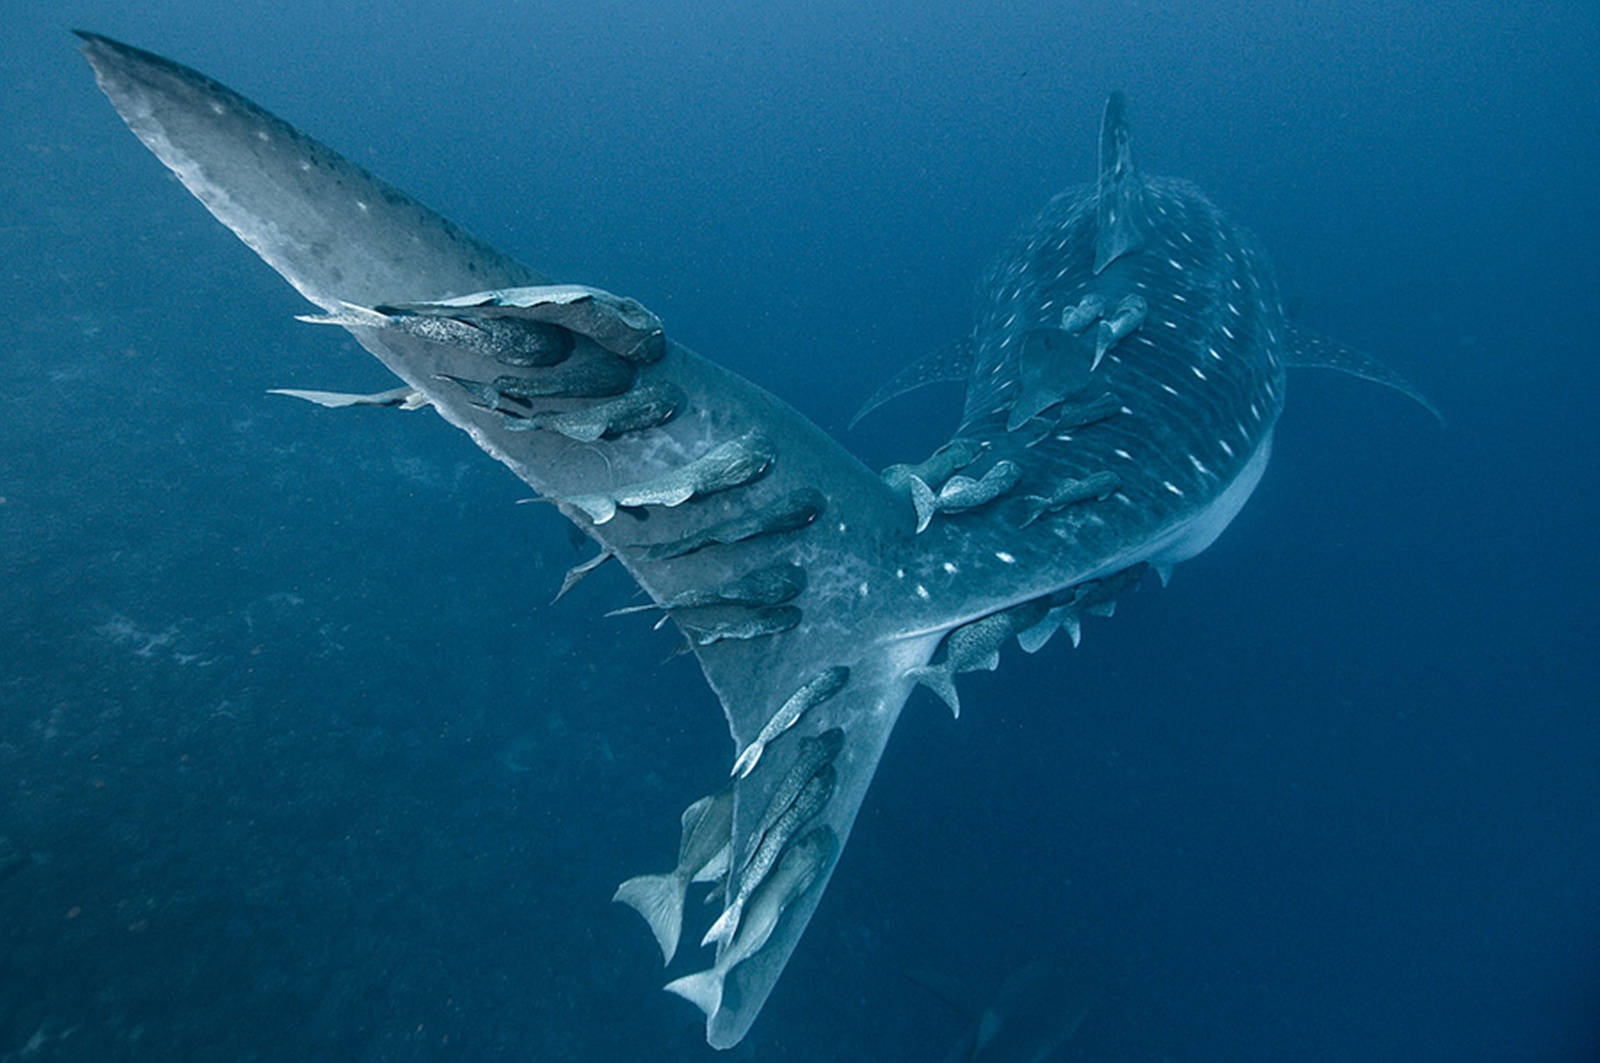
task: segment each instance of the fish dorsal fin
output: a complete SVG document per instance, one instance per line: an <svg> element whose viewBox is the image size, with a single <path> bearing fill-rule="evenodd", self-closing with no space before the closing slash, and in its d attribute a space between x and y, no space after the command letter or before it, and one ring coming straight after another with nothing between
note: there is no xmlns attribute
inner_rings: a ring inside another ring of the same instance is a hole
<svg viewBox="0 0 1600 1063"><path fill-rule="evenodd" d="M1446 424L1442 412L1418 389L1400 374L1367 353L1346 346L1319 334L1295 327L1288 330L1283 351L1285 365L1291 368L1312 368L1332 370L1385 386L1407 396L1430 413L1441 425Z"/></svg>
<svg viewBox="0 0 1600 1063"><path fill-rule="evenodd" d="M1094 274L1099 274L1113 261L1142 247L1144 242L1140 219L1142 185L1134 168L1125 97L1120 91L1113 91L1108 98L1103 115L1099 143Z"/></svg>

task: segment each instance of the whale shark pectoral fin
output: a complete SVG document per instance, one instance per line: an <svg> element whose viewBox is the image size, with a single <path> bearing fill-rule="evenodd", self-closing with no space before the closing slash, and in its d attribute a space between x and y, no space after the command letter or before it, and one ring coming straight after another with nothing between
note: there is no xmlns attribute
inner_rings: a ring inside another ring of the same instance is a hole
<svg viewBox="0 0 1600 1063"><path fill-rule="evenodd" d="M948 382L965 382L971 372L974 355L973 339L969 335L938 348L897 372L871 395L856 412L847 426L847 430L853 430L860 421L875 410L894 399L926 386Z"/></svg>
<svg viewBox="0 0 1600 1063"><path fill-rule="evenodd" d="M1142 182L1134 167L1125 98L1121 91L1113 91L1108 98L1103 115L1099 143L1099 170L1097 188L1095 258L1093 272L1098 275L1113 261L1142 247L1145 241L1142 225Z"/></svg>
<svg viewBox="0 0 1600 1063"><path fill-rule="evenodd" d="M1313 368L1334 370L1390 388L1408 397L1426 410L1443 426L1446 422L1442 412L1418 389L1400 374L1370 355L1348 347L1322 335L1296 327L1288 329L1283 352L1285 366L1293 368Z"/></svg>

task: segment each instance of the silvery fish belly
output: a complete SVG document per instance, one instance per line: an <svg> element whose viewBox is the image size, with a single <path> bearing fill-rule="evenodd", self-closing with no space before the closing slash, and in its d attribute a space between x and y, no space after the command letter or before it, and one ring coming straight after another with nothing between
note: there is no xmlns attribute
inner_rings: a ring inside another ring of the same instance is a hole
<svg viewBox="0 0 1600 1063"><path fill-rule="evenodd" d="M727 864L715 926L714 991L688 993L705 1012L707 1042L722 1049L740 1042L761 1010L824 893L895 721L917 681L934 682L954 708L954 677L998 661L999 644L1019 635L1034 650L1058 627L1077 633L1081 614L1105 615L1147 564L1161 570L1206 548L1260 479L1283 396L1282 314L1266 262L1252 241L1184 182L1144 178L1134 169L1121 97L1112 96L1103 123L1097 184L1055 199L999 263L969 343L972 365L961 431L930 461L912 455L881 479L790 406L675 342L666 323L632 300L588 285L554 284L216 82L153 54L86 33L84 49L101 86L132 130L210 211L277 272L400 378L401 387L374 397L295 387L288 392L326 406L386 404L433 409L565 514L602 549L571 578L614 556L684 633L729 720L732 810L681 824L692 857L648 885L631 878L618 896L641 911L667 959L677 953L682 888L708 868ZM673 825L662 821L663 867L671 860ZM770 573L784 577L775 591L748 596ZM644 646L651 621L640 619L634 634Z"/></svg>

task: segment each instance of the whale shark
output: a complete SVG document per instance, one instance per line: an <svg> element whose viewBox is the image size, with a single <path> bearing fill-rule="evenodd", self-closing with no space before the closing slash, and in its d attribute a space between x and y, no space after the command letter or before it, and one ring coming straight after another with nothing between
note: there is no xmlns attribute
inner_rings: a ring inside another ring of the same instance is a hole
<svg viewBox="0 0 1600 1063"><path fill-rule="evenodd" d="M932 371L903 374L902 380L934 379L956 364L967 389L959 425L949 444L879 475L789 404L680 343L661 319L633 299L518 262L217 81L153 53L81 30L82 47L101 88L130 129L212 214L318 310L305 319L343 329L399 378L393 390L372 396L281 388L321 406L380 405L432 409L556 508L601 549L568 580L613 557L685 639L728 720L730 770L703 790L732 803L725 816L684 815L684 852L671 890L714 867L722 906L704 940L714 956L668 986L704 1011L707 1043L719 1049L739 1044L764 1006L826 891L891 732L913 689L926 683L956 709L955 678L975 668L993 668L1013 638L1032 652L1064 628L1076 643L1084 616L1109 615L1121 594L1207 549L1242 508L1267 469L1290 363L1317 364L1382 379L1376 364L1328 340L1296 341L1264 251L1188 181L1144 174L1135 163L1125 98L1112 92L1100 120L1098 172L1089 183L1056 196L1017 236L986 278L973 328ZM641 910L669 961L679 939L682 898L644 903L626 885L618 895Z"/></svg>

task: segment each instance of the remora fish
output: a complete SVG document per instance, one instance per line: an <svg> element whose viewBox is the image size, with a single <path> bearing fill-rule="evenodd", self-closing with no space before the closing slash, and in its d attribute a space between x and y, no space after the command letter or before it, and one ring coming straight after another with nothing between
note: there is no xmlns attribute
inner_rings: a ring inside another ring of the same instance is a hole
<svg viewBox="0 0 1600 1063"><path fill-rule="evenodd" d="M786 632L796 627L803 618L802 611L788 604L774 607L736 609L713 618L678 616L678 622L695 646L706 647L722 641L746 641Z"/></svg>
<svg viewBox="0 0 1600 1063"><path fill-rule="evenodd" d="M1146 299L1137 294L1130 294L1123 297L1111 314L1100 322L1097 329L1094 355L1090 373L1098 368L1102 360L1111 347L1131 334L1144 322L1147 311Z"/></svg>
<svg viewBox="0 0 1600 1063"><path fill-rule="evenodd" d="M705 1012L709 1021L721 1010L725 984L729 974L767 944L784 913L816 880L821 870L831 863L838 851L838 838L830 828L820 826L794 842L750 901L738 935L717 956L712 968L674 980L663 988L689 1000Z"/></svg>
<svg viewBox="0 0 1600 1063"><path fill-rule="evenodd" d="M725 947L737 930L745 907L752 894L767 878L781 854L804 827L819 815L833 795L838 773L831 762L823 765L804 785L793 801L771 825L747 863L738 868L730 866L730 884L737 886L724 911L708 930L701 944L706 945L714 941Z"/></svg>
<svg viewBox="0 0 1600 1063"><path fill-rule="evenodd" d="M616 356L591 350L548 368L530 369L538 376L501 374L486 382L473 377L447 373L438 374L439 378L455 383L484 409L499 409L502 401L510 401L514 407L528 408L535 398L608 398L625 392L633 382L635 370L632 364Z"/></svg>
<svg viewBox="0 0 1600 1063"><path fill-rule="evenodd" d="M1075 649L1081 642L1081 619L1086 615L1109 617L1114 614L1116 601L1126 591L1138 585L1150 566L1144 562L1105 577L1087 582L1051 597L1046 601L1050 607L1043 617L1034 624L1017 632L1018 643L1025 652L1034 653L1049 641L1057 629L1066 629Z"/></svg>
<svg viewBox="0 0 1600 1063"><path fill-rule="evenodd" d="M1044 514L1054 512L1076 503L1093 499L1104 499L1117 489L1121 479L1113 472L1101 472L1081 480L1064 480L1047 496L1027 495L1022 500L1025 512L1021 526L1026 527Z"/></svg>
<svg viewBox="0 0 1600 1063"><path fill-rule="evenodd" d="M958 673L980 670L996 670L999 664L999 650L1011 635L1033 626L1046 614L1046 606L1037 599L980 619L952 631L946 639L944 659L940 662L907 670L906 677L926 686L944 701L956 718L960 717L960 704L953 678Z"/></svg>
<svg viewBox="0 0 1600 1063"><path fill-rule="evenodd" d="M708 881L724 873L727 866L733 815L733 789L730 785L718 793L700 798L685 810L681 818L681 835L677 863L673 870L664 874L639 876L626 880L616 890L612 900L630 905L646 920L663 952L663 964L670 963L677 949L681 931L685 894L690 882Z"/></svg>
<svg viewBox="0 0 1600 1063"><path fill-rule="evenodd" d="M665 355L665 338L661 320L636 300L587 286L570 284L531 286L477 293L433 302L403 304L395 309L404 312L478 324L495 323L526 328L553 328L587 337L606 350L634 362L650 363Z"/></svg>
<svg viewBox="0 0 1600 1063"><path fill-rule="evenodd" d="M1000 459L978 479L959 474L949 478L936 493L916 477L911 480L912 498L916 514L916 530L919 534L927 529L933 515L940 513L961 513L984 506L998 498L1016 485L1021 476L1021 467L1013 461Z"/></svg>
<svg viewBox="0 0 1600 1063"><path fill-rule="evenodd" d="M412 309L387 306L367 307L344 303L335 313L324 315L302 315L297 319L307 323L332 325L351 328L392 328L431 342L458 347L491 359L503 365L522 368L554 366L565 360L574 349L574 337L571 332L555 326L514 320L476 322L463 317L415 313Z"/></svg>
<svg viewBox="0 0 1600 1063"><path fill-rule="evenodd" d="M838 661L852 661L852 678L827 709L844 736L834 793L815 820L844 844L910 688L907 671L926 665L947 633L1026 602L1048 605L1057 594L1147 561L1160 571L1206 550L1244 505L1265 470L1284 399L1285 366L1313 364L1374 376L1373 364L1324 340L1308 344L1287 324L1270 264L1258 243L1185 181L1143 175L1134 164L1124 100L1113 93L1102 117L1097 180L1053 199L989 272L971 336L972 359L957 437L982 440L993 462L1014 462L1035 494L1109 470L1121 477L1117 505L1102 513L1075 506L1020 530L999 505L910 534L903 498L809 420L770 394L665 336L658 360L633 362L587 340L549 374L601 353L629 368L621 388L670 382L688 401L670 423L601 447L630 447L632 474L647 483L672 474L681 456L760 433L777 459L760 479L653 513L654 546L609 524L580 523L656 600L776 561L795 560L812 572L806 622L755 640L721 639L695 655L725 711L734 749L744 749L805 678ZM175 62L93 34L81 34L99 85L136 135L223 224L326 315L358 307L493 301L493 292L549 285L549 278L491 246L219 83ZM494 409L501 402L532 406L485 381L485 359L466 344L433 342L399 328L341 325L436 411L542 496L614 495L606 461L552 433L510 431ZM1018 356L1028 331L1060 325L1062 310L1091 290L1113 307L1135 292L1147 301L1145 324L1095 371L1096 383L1119 400L1119 413L1066 440L1004 430L1019 393ZM738 1044L755 1021L809 923L837 861L829 858L809 886L779 908L763 946L726 974L738 991L706 1018L706 1041L719 1049ZM767 803L767 772L736 779L732 852L747 851ZM451 379L493 390L489 405ZM826 499L822 504L785 508L795 498Z"/></svg>
<svg viewBox="0 0 1600 1063"><path fill-rule="evenodd" d="M422 394L407 386L374 393L362 394L283 388L268 389L267 393L297 398L327 408L346 408L356 406L396 407L406 410L420 409L429 402Z"/></svg>
<svg viewBox="0 0 1600 1063"><path fill-rule="evenodd" d="M522 413L501 409L507 430L539 430L552 431L579 442L593 442L661 426L673 417L684 400L681 391L669 384L637 387L615 399L584 409Z"/></svg>
<svg viewBox="0 0 1600 1063"><path fill-rule="evenodd" d="M718 445L698 458L652 479L638 482L612 491L575 495L562 500L581 510L597 525L609 522L619 508L633 508L651 505L673 507L695 498L747 485L763 475L774 460L775 451L771 442L760 433L752 432Z"/></svg>
<svg viewBox="0 0 1600 1063"><path fill-rule="evenodd" d="M844 747L844 733L841 727L833 727L814 736L805 736L800 739L791 765L767 799L767 804L760 820L746 834L746 842L737 853L737 859L731 864L735 870L742 869L750 860L754 852L778 818L791 806L808 781L826 765L834 761Z"/></svg>
<svg viewBox="0 0 1600 1063"><path fill-rule="evenodd" d="M715 587L687 591L666 601L626 607L609 611L606 615L611 617L658 609L669 611L720 605L775 606L791 601L804 590L807 580L804 568L792 562L778 562L755 570Z"/></svg>
<svg viewBox="0 0 1600 1063"><path fill-rule="evenodd" d="M714 545L733 545L765 536L803 529L817 519L826 508L826 497L814 488L800 488L779 497L768 504L745 514L724 520L669 542L643 544L638 547L649 561L663 561L684 557Z"/></svg>
<svg viewBox="0 0 1600 1063"><path fill-rule="evenodd" d="M754 770L767 745L798 722L803 714L828 700L840 691L848 680L850 672L848 667L836 666L824 670L809 680L785 701L763 727L759 734L736 758L730 773L737 778L742 778Z"/></svg>
<svg viewBox="0 0 1600 1063"><path fill-rule="evenodd" d="M925 488L937 491L956 473L975 462L987 447L982 440L957 438L941 445L930 457L915 465L897 464L884 469L881 475L886 483L898 490L911 491L912 480L921 481Z"/></svg>

